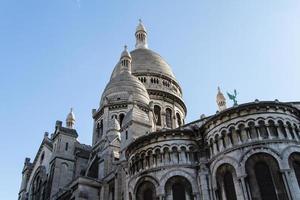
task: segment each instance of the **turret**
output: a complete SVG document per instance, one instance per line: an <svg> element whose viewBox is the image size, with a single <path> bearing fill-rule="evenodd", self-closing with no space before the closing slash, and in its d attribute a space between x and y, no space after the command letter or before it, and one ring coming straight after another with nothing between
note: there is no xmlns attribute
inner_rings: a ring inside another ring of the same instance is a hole
<svg viewBox="0 0 300 200"><path fill-rule="evenodd" d="M73 172L75 167L74 152L75 154L75 143L76 145L78 135L75 129L71 128L74 124L71 123L76 120L73 114L72 116L72 109L68 116L70 124L66 126L70 127L63 127L61 121L56 121L55 130L52 138L53 142L53 151L51 161L50 160L52 170L50 176L52 180L51 193L51 198L62 188L66 186L72 179Z"/></svg>

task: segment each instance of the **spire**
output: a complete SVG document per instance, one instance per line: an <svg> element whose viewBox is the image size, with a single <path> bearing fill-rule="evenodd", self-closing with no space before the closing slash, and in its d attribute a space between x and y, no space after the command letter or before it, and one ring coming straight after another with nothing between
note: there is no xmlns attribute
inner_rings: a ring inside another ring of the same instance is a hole
<svg viewBox="0 0 300 200"><path fill-rule="evenodd" d="M139 19L139 23L136 29L135 35L136 39L136 46L135 44L136 49L141 48L148 48L147 39L147 33L146 29L143 24L141 19Z"/></svg>
<svg viewBox="0 0 300 200"><path fill-rule="evenodd" d="M125 44L124 48L123 52L122 52L120 60L121 66L121 72L125 72L124 71L131 73L131 56L129 52L127 51L127 47Z"/></svg>
<svg viewBox="0 0 300 200"><path fill-rule="evenodd" d="M226 109L227 108L226 104L226 100L223 94L220 89L220 87L218 87L218 92L216 97L216 101L220 112L221 111L222 111Z"/></svg>
<svg viewBox="0 0 300 200"><path fill-rule="evenodd" d="M67 116L66 120L66 124L67 128L69 128L73 129L75 124L75 116L73 112L73 108L71 108L69 114Z"/></svg>

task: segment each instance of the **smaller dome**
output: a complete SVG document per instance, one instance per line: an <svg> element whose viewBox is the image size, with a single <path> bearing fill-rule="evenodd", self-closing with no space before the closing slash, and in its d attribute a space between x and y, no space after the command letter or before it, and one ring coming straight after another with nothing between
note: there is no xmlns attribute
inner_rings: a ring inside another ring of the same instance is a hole
<svg viewBox="0 0 300 200"><path fill-rule="evenodd" d="M118 64L114 77L111 77L111 79L107 85L102 95L100 104L100 108L107 104L115 103L128 102L135 102L149 106L150 98L147 91L145 87L138 79L138 78L131 74L131 62L124 63L122 59L123 59L123 55L131 57L129 53L126 48L122 53L121 58Z"/></svg>
<svg viewBox="0 0 300 200"><path fill-rule="evenodd" d="M141 19L140 18L138 26L136 28L136 32L143 31L143 32L147 32L147 31L144 25L143 24Z"/></svg>
<svg viewBox="0 0 300 200"><path fill-rule="evenodd" d="M129 73L124 72L118 75L112 79L110 81L107 85L103 93L100 104L100 107L104 106L105 104L112 103L122 102L126 101L137 102L147 105L149 105L150 99L147 91L144 85L134 76Z"/></svg>

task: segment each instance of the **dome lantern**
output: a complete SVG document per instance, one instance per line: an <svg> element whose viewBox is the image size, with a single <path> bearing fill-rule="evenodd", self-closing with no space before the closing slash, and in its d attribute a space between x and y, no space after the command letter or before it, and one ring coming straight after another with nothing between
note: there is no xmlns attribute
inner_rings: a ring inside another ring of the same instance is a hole
<svg viewBox="0 0 300 200"><path fill-rule="evenodd" d="M130 54L127 50L127 46L125 44L124 48L123 52L122 52L120 60L121 66L121 71L124 72L124 71L127 72L131 73L131 61L132 59Z"/></svg>
<svg viewBox="0 0 300 200"><path fill-rule="evenodd" d="M67 116L66 120L66 124L67 128L69 128L73 129L75 124L75 116L73 112L73 108L71 108L69 114Z"/></svg>
<svg viewBox="0 0 300 200"><path fill-rule="evenodd" d="M220 111L222 111L226 109L227 108L226 104L226 100L223 94L220 89L220 87L218 87L218 91L217 95L216 100L219 110Z"/></svg>
<svg viewBox="0 0 300 200"><path fill-rule="evenodd" d="M135 44L136 49L144 48L148 48L147 39L147 33L146 29L143 24L141 19L140 18L139 22L138 26L137 26L135 34L136 40L136 46Z"/></svg>

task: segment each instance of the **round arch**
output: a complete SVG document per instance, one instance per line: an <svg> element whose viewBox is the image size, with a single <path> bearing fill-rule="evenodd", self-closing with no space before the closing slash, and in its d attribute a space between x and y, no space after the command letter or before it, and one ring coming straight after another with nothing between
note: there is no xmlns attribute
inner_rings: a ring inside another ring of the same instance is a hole
<svg viewBox="0 0 300 200"><path fill-rule="evenodd" d="M191 184L188 179L182 176L179 176L175 175L168 179L166 183L164 188L166 197L165 197L166 199L181 200L193 200L194 198L193 192Z"/></svg>
<svg viewBox="0 0 300 200"><path fill-rule="evenodd" d="M137 181L134 187L134 189L130 189L134 191L128 191L131 192L136 195L139 188L142 184L147 182L148 183L154 184L152 185L154 186L156 195L158 194L159 182L157 179L151 176L147 175L140 177Z"/></svg>
<svg viewBox="0 0 300 200"><path fill-rule="evenodd" d="M286 148L282 150L281 154L282 160L282 165L281 163L282 169L287 169L287 170L291 169L289 163L289 158L292 153L300 153L300 147L296 145L294 145L292 146L286 147Z"/></svg>
<svg viewBox="0 0 300 200"><path fill-rule="evenodd" d="M284 181L281 175L280 170L280 165L279 167L280 160L278 163L278 157L277 159L269 153L263 152L257 152L248 157L244 165L243 165L246 171L247 176L246 179L249 186L251 195L253 199L288 199L287 195L287 191L285 187Z"/></svg>
<svg viewBox="0 0 300 200"><path fill-rule="evenodd" d="M212 177L217 177L216 176L216 173L218 168L222 165L227 164L233 167L236 173L236 174L238 178L241 174L240 171L241 173L240 167L237 160L229 156L225 156L225 157L220 158L214 161L211 166ZM212 180L212 184L213 188L216 188L217 186L216 179L214 178Z"/></svg>
<svg viewBox="0 0 300 200"><path fill-rule="evenodd" d="M282 160L280 155L276 150L263 146L259 146L250 149L241 156L239 162L241 167L240 170L240 175L245 176L243 175L247 175L245 165L246 167L246 162L249 158L255 154L262 153L268 154L276 160L278 164L280 169L282 169L282 164L281 160Z"/></svg>
<svg viewBox="0 0 300 200"><path fill-rule="evenodd" d="M176 169L168 171L165 175L164 174L161 178L159 182L160 182L159 193L157 194L164 194L165 187L166 183L171 177L176 176L180 176L186 178L190 183L192 188L193 194L198 194L199 192L199 191L196 178L195 177L197 176L194 176L188 172L184 170Z"/></svg>

